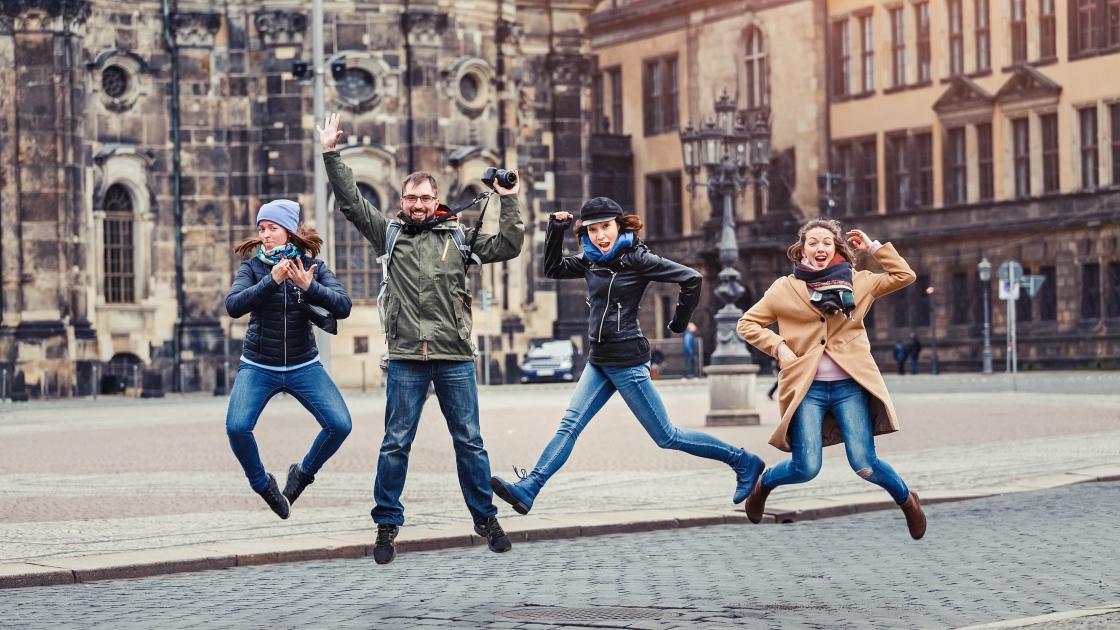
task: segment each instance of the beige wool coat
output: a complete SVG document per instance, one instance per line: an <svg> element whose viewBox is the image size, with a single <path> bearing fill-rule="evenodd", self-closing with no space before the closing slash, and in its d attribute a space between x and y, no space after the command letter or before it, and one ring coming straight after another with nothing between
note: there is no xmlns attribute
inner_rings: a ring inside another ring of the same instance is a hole
<svg viewBox="0 0 1120 630"><path fill-rule="evenodd" d="M871 354L870 344L864 325L864 319L875 300L912 283L915 279L915 274L890 243L881 246L873 255L885 272L857 271L853 273L853 291L856 302L851 321L841 313L826 315L810 303L807 284L791 275L777 279L757 303L740 318L737 328L739 335L750 344L776 358L782 340L799 357L784 365L780 373L778 391L782 420L768 443L784 451L791 451L788 433L793 415L809 390L823 355L827 351L831 359L871 395L870 407L875 435L897 431L899 426L895 411L881 374ZM822 430L823 446L843 443L843 435L835 418L830 412L824 419ZM778 334L766 328L774 322L778 323Z"/></svg>

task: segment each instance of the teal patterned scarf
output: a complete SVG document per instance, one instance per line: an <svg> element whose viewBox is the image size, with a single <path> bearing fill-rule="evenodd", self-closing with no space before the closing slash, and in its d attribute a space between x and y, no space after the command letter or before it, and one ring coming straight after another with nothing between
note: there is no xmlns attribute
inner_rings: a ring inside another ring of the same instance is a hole
<svg viewBox="0 0 1120 630"><path fill-rule="evenodd" d="M284 259L294 259L301 256L302 252L295 246L293 242L289 241L286 245L267 251L262 243L260 247L257 256L261 261L270 266L272 266Z"/></svg>

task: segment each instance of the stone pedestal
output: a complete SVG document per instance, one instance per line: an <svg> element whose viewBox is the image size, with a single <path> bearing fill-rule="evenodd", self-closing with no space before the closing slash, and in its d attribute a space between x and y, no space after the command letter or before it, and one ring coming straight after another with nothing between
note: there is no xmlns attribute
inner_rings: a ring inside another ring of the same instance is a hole
<svg viewBox="0 0 1120 630"><path fill-rule="evenodd" d="M760 417L755 408L754 400L755 392L755 382L760 367L754 364L727 364L723 365L711 365L704 369L709 385L710 408L705 421L706 426L756 425L760 424Z"/></svg>

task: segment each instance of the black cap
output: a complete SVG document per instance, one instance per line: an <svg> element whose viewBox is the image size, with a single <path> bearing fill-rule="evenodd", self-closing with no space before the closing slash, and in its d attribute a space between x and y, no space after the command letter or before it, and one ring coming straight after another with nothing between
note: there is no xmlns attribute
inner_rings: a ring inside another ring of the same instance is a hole
<svg viewBox="0 0 1120 630"><path fill-rule="evenodd" d="M624 213L622 207L612 199L605 197L598 197L588 200L582 207L580 213L580 220L582 225L587 225L607 221L621 217Z"/></svg>

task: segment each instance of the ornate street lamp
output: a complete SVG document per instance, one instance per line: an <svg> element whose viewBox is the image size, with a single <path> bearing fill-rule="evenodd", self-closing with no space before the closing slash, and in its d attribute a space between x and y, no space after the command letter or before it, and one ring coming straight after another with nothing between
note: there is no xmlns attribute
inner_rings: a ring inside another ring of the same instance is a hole
<svg viewBox="0 0 1120 630"><path fill-rule="evenodd" d="M982 362L982 373L986 375L992 374L992 359L990 335L991 326L990 321L989 302L990 282L992 275L992 266L985 256L977 265L978 275L982 287L983 303L983 339Z"/></svg>
<svg viewBox="0 0 1120 630"><path fill-rule="evenodd" d="M722 210L718 251L721 268L715 294L720 307L715 315L716 343L708 370L712 407L707 420L708 424L759 424L758 413L753 411L753 382L758 371L744 342L738 337L736 326L741 313L734 303L744 292L736 265L739 261L739 248L736 235L735 197L753 183L757 191L767 185L765 173L770 157L770 130L764 117L757 116L752 126L740 116L735 100L725 90L714 104L714 119L710 119L698 130L690 123L680 133L684 166L689 178L688 190L706 187L714 210ZM702 169L706 172L706 181L696 182Z"/></svg>

